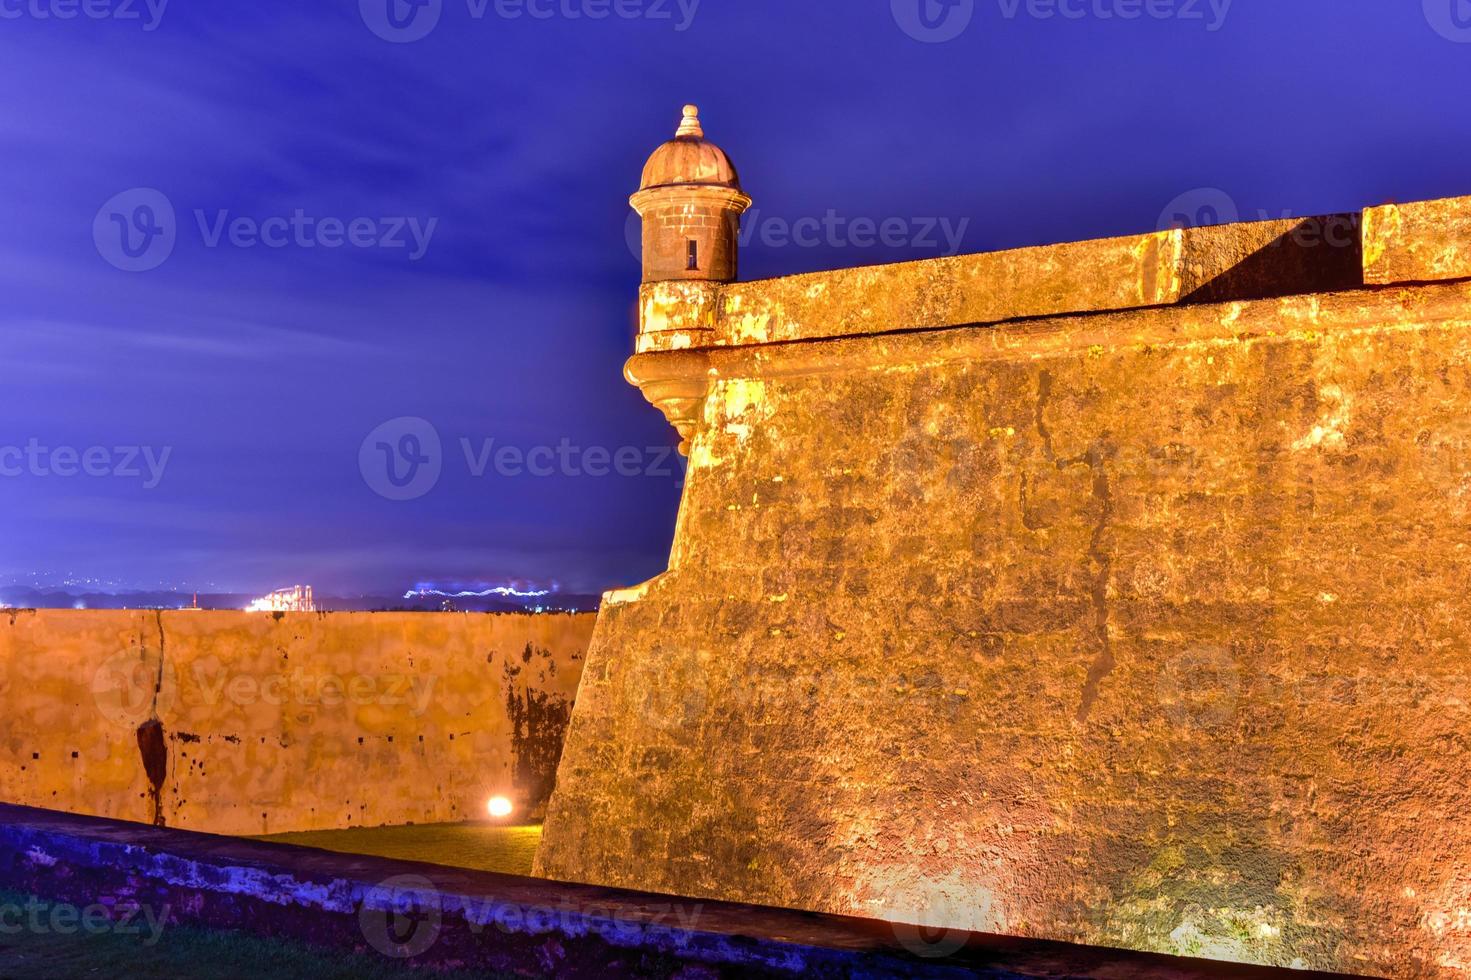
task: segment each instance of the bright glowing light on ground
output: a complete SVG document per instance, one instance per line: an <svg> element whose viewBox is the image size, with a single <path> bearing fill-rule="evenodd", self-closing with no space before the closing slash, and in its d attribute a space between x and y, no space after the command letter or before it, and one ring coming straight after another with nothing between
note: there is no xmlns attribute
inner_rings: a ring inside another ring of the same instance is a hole
<svg viewBox="0 0 1471 980"><path fill-rule="evenodd" d="M511 815L513 808L511 801L503 796L495 796L488 801L487 808L490 815L495 818L503 818Z"/></svg>

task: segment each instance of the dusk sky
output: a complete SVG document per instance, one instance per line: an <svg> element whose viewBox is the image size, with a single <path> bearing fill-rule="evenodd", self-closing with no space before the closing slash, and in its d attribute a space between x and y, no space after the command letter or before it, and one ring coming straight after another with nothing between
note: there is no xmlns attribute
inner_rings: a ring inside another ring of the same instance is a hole
<svg viewBox="0 0 1471 980"><path fill-rule="evenodd" d="M680 490L673 429L620 374L632 345L639 266L631 249L628 200L648 153L673 134L683 102L698 102L708 137L730 152L752 197L743 278L1146 231L1180 213L1203 220L1311 215L1380 203L1471 194L1471 3L1466 0L826 0L311 0L0 0L0 357L0 584L95 579L111 587L258 592L302 582L325 592L399 592L421 582L462 588L514 582L585 593L644 580L664 568ZM379 444L417 447L439 472L432 485L396 489L372 469ZM502 447L564 449L540 476L486 458ZM587 475L588 448L624 453L625 472Z"/></svg>

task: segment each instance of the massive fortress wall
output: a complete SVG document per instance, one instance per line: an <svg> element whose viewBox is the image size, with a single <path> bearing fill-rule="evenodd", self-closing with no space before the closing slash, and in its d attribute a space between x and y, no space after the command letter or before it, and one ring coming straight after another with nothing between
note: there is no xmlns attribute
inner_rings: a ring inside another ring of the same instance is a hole
<svg viewBox="0 0 1471 980"><path fill-rule="evenodd" d="M656 282L643 287L644 334L627 374L692 437L691 465L668 574L610 597L598 621L539 857L540 872L565 879L1212 957L1398 976L1462 976L1471 964L1471 400L1471 198L1309 221L1231 226L737 284Z"/></svg>
<svg viewBox="0 0 1471 980"><path fill-rule="evenodd" d="M459 820L478 817L492 794L515 796L526 813L543 805L550 789L594 620L592 615L524 615L8 610L0 615L0 797L14 803L218 833L245 834Z"/></svg>

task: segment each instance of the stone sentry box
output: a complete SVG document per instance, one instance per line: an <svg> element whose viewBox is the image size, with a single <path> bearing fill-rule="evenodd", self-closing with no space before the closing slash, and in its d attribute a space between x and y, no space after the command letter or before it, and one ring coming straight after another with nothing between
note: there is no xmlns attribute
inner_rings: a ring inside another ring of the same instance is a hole
<svg viewBox="0 0 1471 980"><path fill-rule="evenodd" d="M749 282L647 281L641 289L642 332L626 373L681 431L691 463L667 574L607 597L593 640L538 859L539 872L563 879L1242 961L1402 977L1456 977L1471 969L1471 628L1471 198L1368 209L1351 215L1192 229Z"/></svg>

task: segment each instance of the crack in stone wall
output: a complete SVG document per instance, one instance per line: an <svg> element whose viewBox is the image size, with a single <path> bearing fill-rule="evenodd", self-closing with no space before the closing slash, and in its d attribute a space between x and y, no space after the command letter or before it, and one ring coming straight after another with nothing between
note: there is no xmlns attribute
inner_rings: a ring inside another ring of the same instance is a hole
<svg viewBox="0 0 1471 980"><path fill-rule="evenodd" d="M1108 592L1112 570L1112 558L1104 542L1113 507L1106 464L1113 451L1106 432L1083 453L1068 459L1059 459L1053 447L1051 433L1044 419L1053 381L1051 372L1043 368L1038 374L1035 408L1035 426L1041 442L1040 446L1043 457L1060 471L1076 466L1086 466L1092 474L1092 496L1098 507L1098 517L1089 542L1088 551L1095 573L1088 592L1092 605L1097 652L1086 676L1076 716L1079 722L1085 722L1098 694L1099 686L1115 665L1109 626ZM1027 521L1026 476L1023 472L1020 493L1021 515L1024 526L1033 531L1043 529Z"/></svg>
<svg viewBox="0 0 1471 980"><path fill-rule="evenodd" d="M152 823L156 826L165 826L166 822L163 794L168 772L168 749L164 729L158 715L160 698L163 690L167 657L162 611L154 610L154 622L158 637L158 666L149 707L149 717L138 726L136 736L141 762L149 784L149 794L152 810ZM146 653L146 644L140 636L140 645Z"/></svg>

